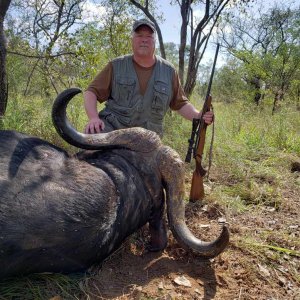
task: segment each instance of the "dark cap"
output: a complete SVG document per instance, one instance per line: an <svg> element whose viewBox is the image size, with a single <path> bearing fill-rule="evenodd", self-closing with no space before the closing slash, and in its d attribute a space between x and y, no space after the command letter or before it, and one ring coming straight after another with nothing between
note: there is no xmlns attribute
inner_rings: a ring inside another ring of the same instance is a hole
<svg viewBox="0 0 300 300"><path fill-rule="evenodd" d="M139 19L141 20L136 20L133 25L132 30L132 31L136 31L138 27L143 26L141 25L147 26L155 33L156 31L154 23L147 19Z"/></svg>

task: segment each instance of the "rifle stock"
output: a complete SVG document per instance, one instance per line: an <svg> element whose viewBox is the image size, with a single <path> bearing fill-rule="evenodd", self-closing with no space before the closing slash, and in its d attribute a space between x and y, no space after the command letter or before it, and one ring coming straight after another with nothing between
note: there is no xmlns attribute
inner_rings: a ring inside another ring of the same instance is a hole
<svg viewBox="0 0 300 300"><path fill-rule="evenodd" d="M191 184L190 197L190 201L195 202L195 201L203 199L205 195L204 190L203 178L207 172L202 166L202 159L205 143L206 132L207 126L203 119L204 114L211 109L212 98L210 94L213 77L217 58L219 49L219 43L217 46L213 66L207 91L201 114L200 119L194 119L191 137L189 140L189 147L187 155L185 161L190 162L192 152L196 163L195 170L194 170ZM196 141L194 147L194 139L196 135Z"/></svg>
<svg viewBox="0 0 300 300"><path fill-rule="evenodd" d="M204 175L201 175L199 171L196 168L193 173L191 187L190 194L190 198L189 198L191 202L195 202L194 201L203 199L205 195L204 189L203 178L206 172L204 169Z"/></svg>

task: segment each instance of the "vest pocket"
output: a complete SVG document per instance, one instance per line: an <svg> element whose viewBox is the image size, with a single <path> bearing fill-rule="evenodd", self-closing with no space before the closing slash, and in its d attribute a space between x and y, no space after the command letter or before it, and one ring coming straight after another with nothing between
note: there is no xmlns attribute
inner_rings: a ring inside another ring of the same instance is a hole
<svg viewBox="0 0 300 300"><path fill-rule="evenodd" d="M154 116L160 120L162 120L167 110L167 108L169 101L169 97L167 85L161 82L154 84L154 96L151 105L151 111Z"/></svg>
<svg viewBox="0 0 300 300"><path fill-rule="evenodd" d="M133 97L135 86L135 80L132 78L121 77L117 77L116 81L117 87L118 92L119 96L118 98L120 102L119 105L127 107L130 107L134 105Z"/></svg>

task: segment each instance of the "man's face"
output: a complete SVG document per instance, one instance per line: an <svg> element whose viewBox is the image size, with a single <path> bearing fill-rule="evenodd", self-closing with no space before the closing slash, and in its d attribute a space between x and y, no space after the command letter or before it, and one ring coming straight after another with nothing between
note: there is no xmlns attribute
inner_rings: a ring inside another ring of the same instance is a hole
<svg viewBox="0 0 300 300"><path fill-rule="evenodd" d="M132 42L133 53L138 56L143 57L152 57L155 49L155 35L151 29L147 26L143 25L139 27L138 27L136 31L133 33Z"/></svg>

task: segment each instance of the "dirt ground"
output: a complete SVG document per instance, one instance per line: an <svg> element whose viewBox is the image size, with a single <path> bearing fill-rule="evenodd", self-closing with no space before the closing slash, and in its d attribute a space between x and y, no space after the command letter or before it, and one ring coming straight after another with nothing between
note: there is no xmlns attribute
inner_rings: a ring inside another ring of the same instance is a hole
<svg viewBox="0 0 300 300"><path fill-rule="evenodd" d="M279 208L268 206L256 206L240 213L232 213L229 209L224 211L215 203L189 203L186 208L186 215L188 226L194 234L204 240L210 240L217 236L220 231L218 220L225 218L231 233L230 245L221 255L214 259L205 261L181 248L169 233L169 246L161 253L150 253L146 251L144 243L147 233L147 228L143 228L140 232L132 237L97 270L92 270L93 275L83 282L83 290L89 291L86 299L218 299L256 299L287 299L300 300L300 212L299 208L300 200L300 189L288 185L283 193L283 200Z"/></svg>

